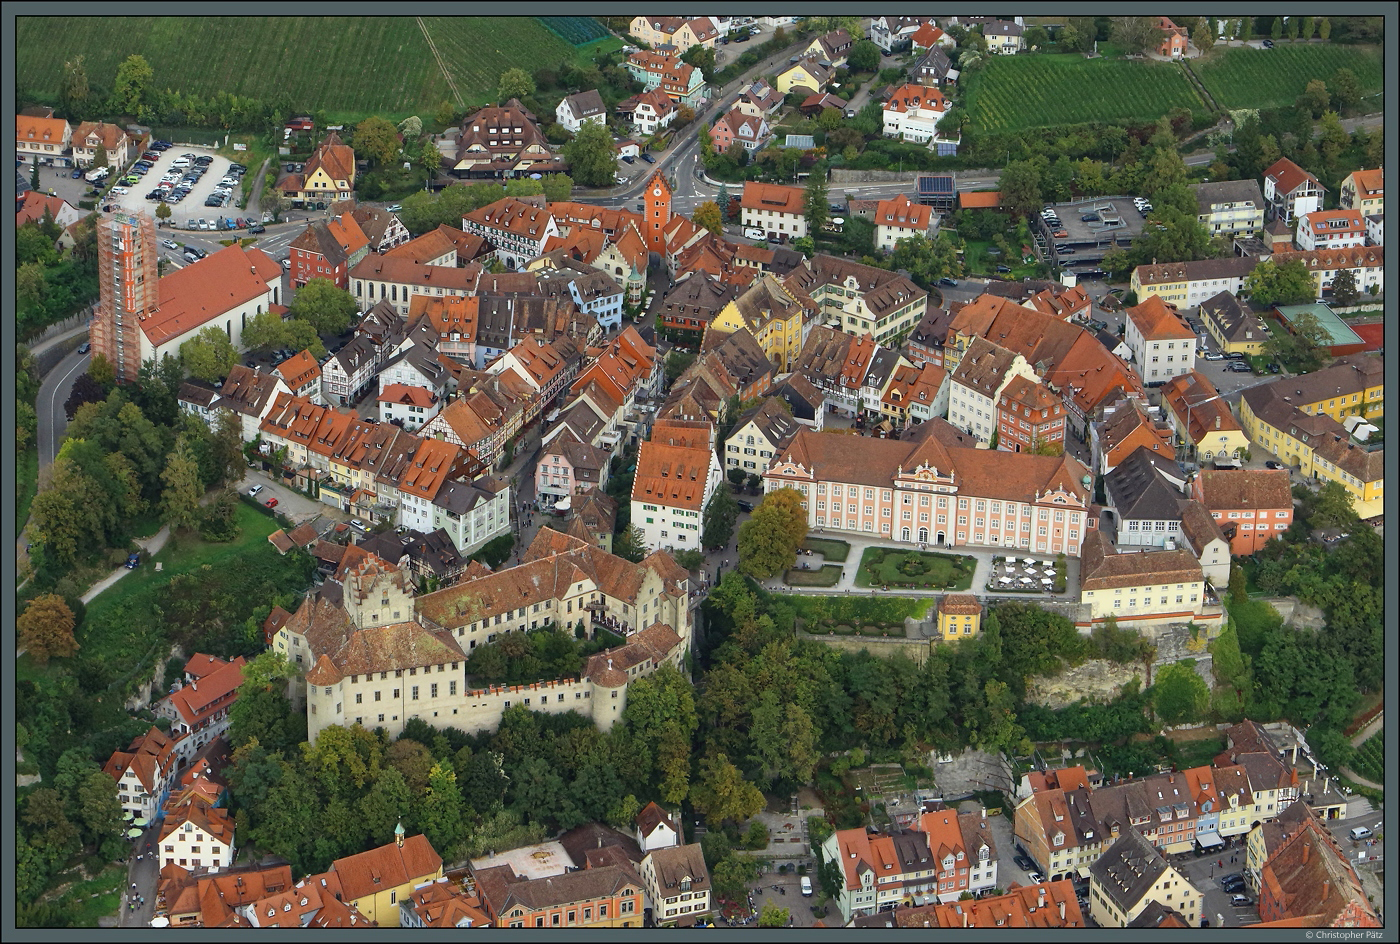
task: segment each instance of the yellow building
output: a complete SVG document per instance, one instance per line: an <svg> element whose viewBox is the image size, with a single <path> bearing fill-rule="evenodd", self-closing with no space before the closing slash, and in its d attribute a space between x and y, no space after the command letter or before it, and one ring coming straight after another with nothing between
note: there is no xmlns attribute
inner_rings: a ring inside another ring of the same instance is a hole
<svg viewBox="0 0 1400 944"><path fill-rule="evenodd" d="M1204 572L1199 562L1190 551L1184 549L1117 553L1104 530L1092 530L1084 541L1081 550L1081 602L1089 607L1089 623L1100 623L1112 614L1120 624L1139 626L1159 623L1201 621L1204 608Z"/></svg>
<svg viewBox="0 0 1400 944"><path fill-rule="evenodd" d="M775 86L783 95L787 95L800 87L819 93L825 90L835 71L828 69L813 59L803 59L778 74L775 79Z"/></svg>
<svg viewBox="0 0 1400 944"><path fill-rule="evenodd" d="M395 831L395 842L352 856L335 860L329 870L341 888L341 900L355 907L369 920L377 922L379 927L400 927L400 902L406 901L417 886L437 880L443 876L442 859L422 834L406 837L404 827L400 823Z"/></svg>
<svg viewBox="0 0 1400 944"><path fill-rule="evenodd" d="M817 303L795 289L786 288L774 275L766 274L753 283L750 288L729 302L712 320L709 328L719 334L731 334L746 327L758 342L768 360L781 372L790 372L803 344L805 322L817 316Z"/></svg>
<svg viewBox="0 0 1400 944"><path fill-rule="evenodd" d="M1373 390L1377 395L1367 416L1378 416L1381 390L1378 378L1358 378L1360 384L1378 383L1375 388L1366 387L1350 391L1332 385L1331 396L1321 397L1317 391L1324 389L1310 379L1324 373L1337 372L1336 367L1304 377L1283 379L1244 391L1240 405L1240 421L1251 440L1264 448L1305 477L1341 483L1351 495L1354 507L1363 519L1383 513L1384 449L1354 442L1346 429L1332 414L1339 409L1338 401L1346 401L1347 410L1355 409L1350 399L1357 397L1362 403ZM1312 402L1300 407L1297 401L1313 397ZM1368 358L1380 367L1379 358Z"/></svg>
<svg viewBox="0 0 1400 944"><path fill-rule="evenodd" d="M1245 303L1240 301L1232 294L1225 290L1200 304L1199 311L1202 323L1224 354L1241 353L1252 356L1262 354L1264 344L1271 336L1262 318Z"/></svg>
<svg viewBox="0 0 1400 944"><path fill-rule="evenodd" d="M1231 411L1229 405L1201 372L1195 370L1173 378L1161 387L1161 402L1170 419L1177 441L1189 443L1200 462L1207 462L1215 458L1242 457L1249 447L1249 441L1241 425Z"/></svg>
<svg viewBox="0 0 1400 944"><path fill-rule="evenodd" d="M937 610L937 631L939 638L949 642L977 635L980 631L982 607L975 597L969 594L949 594L940 601Z"/></svg>

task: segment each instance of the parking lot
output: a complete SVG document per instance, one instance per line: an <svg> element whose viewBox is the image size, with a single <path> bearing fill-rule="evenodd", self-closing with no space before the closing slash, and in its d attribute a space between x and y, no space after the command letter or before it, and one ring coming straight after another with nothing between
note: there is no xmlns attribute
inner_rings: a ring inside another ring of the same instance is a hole
<svg viewBox="0 0 1400 944"><path fill-rule="evenodd" d="M219 206L205 206L206 202L228 176L232 162L209 149L190 146L173 146L161 152L148 171L134 184L120 184L109 193L106 204L127 212L143 211L153 215L160 202L147 196L160 188L163 178L172 184L166 190L187 186L189 192L177 203L168 203L172 213L163 228L188 230L191 223L202 218L211 222L217 218L239 216L237 204L242 192L241 181L228 184L229 193ZM188 174L197 167L200 158L208 158L198 181L189 179ZM125 187L126 193L117 192Z"/></svg>
<svg viewBox="0 0 1400 944"><path fill-rule="evenodd" d="M1232 904L1233 896L1222 889L1220 879L1236 873L1243 874L1245 870L1245 858L1243 844L1237 840L1233 846L1207 856L1197 857L1193 854L1168 857L1171 864L1187 878L1195 889L1203 894L1201 917L1209 921L1211 927L1238 927L1258 923L1259 918L1256 893L1251 889L1243 893L1250 901L1249 905L1236 906Z"/></svg>

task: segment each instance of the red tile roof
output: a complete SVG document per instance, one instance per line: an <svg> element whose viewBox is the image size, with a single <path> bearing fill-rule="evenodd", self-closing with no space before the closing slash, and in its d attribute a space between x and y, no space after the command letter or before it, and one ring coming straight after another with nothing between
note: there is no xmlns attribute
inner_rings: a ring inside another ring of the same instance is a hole
<svg viewBox="0 0 1400 944"><path fill-rule="evenodd" d="M152 345L158 346L174 338L199 329L216 318L263 295L270 295L270 286L281 281L282 267L263 251L234 245L213 253L204 259L161 278L158 283L160 303L157 309L141 321L140 326Z"/></svg>
<svg viewBox="0 0 1400 944"><path fill-rule="evenodd" d="M1321 188L1320 181L1288 158L1280 158L1264 172L1264 177L1274 179L1277 190L1285 194L1291 193L1309 180L1315 186Z"/></svg>

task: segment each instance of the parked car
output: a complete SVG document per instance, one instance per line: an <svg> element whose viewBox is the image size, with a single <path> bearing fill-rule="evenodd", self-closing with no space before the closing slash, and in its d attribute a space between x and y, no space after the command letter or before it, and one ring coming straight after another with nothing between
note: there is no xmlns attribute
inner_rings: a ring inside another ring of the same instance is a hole
<svg viewBox="0 0 1400 944"><path fill-rule="evenodd" d="M277 498L274 497L269 499L264 503L265 507L271 509L276 507L279 503Z"/></svg>
<svg viewBox="0 0 1400 944"><path fill-rule="evenodd" d="M751 502L744 500L740 500L736 502L738 509L744 512L752 512L754 508L753 504Z"/></svg>
<svg viewBox="0 0 1400 944"><path fill-rule="evenodd" d="M622 155L621 159L626 163L631 164L635 164L635 158L630 155Z"/></svg>
<svg viewBox="0 0 1400 944"><path fill-rule="evenodd" d="M1252 905L1253 901L1245 894L1233 894L1231 900L1231 907L1247 907Z"/></svg>
<svg viewBox="0 0 1400 944"><path fill-rule="evenodd" d="M745 238L756 240L760 240L765 239L765 233L760 229L751 227L744 230L743 234Z"/></svg>
<svg viewBox="0 0 1400 944"><path fill-rule="evenodd" d="M175 250L179 248L179 246L174 240L166 239L162 241L162 246L167 249L171 250Z"/></svg>
<svg viewBox="0 0 1400 944"><path fill-rule="evenodd" d="M251 233L261 233L265 232L265 226L261 223L254 223L248 226L248 231Z"/></svg>
<svg viewBox="0 0 1400 944"><path fill-rule="evenodd" d="M393 213L397 213L402 211L402 205L398 204L394 204L386 208L388 212Z"/></svg>
<svg viewBox="0 0 1400 944"><path fill-rule="evenodd" d="M1060 255L1072 255L1077 251L1071 247L1057 247L1057 253Z"/></svg>
<svg viewBox="0 0 1400 944"><path fill-rule="evenodd" d="M1267 469L1274 470L1279 470L1284 468L1283 464L1275 460L1267 460L1265 463Z"/></svg>
<svg viewBox="0 0 1400 944"><path fill-rule="evenodd" d="M1028 874L1028 878L1031 884L1035 885L1042 884L1045 880L1043 874L1033 871Z"/></svg>
<svg viewBox="0 0 1400 944"><path fill-rule="evenodd" d="M1204 359L1208 361L1220 361L1226 359L1226 355L1218 352L1206 352L1204 355Z"/></svg>
<svg viewBox="0 0 1400 944"><path fill-rule="evenodd" d="M1263 48L1268 49L1274 48L1275 44L1272 39L1263 39L1262 44Z"/></svg>
<svg viewBox="0 0 1400 944"><path fill-rule="evenodd" d="M943 286L956 287L958 284L957 280L949 277L943 277L938 280L938 284Z"/></svg>
<svg viewBox="0 0 1400 944"><path fill-rule="evenodd" d="M1236 361L1229 364L1227 369L1231 372L1243 373L1248 372L1252 372L1252 368L1246 363Z"/></svg>
<svg viewBox="0 0 1400 944"><path fill-rule="evenodd" d="M1095 214L1085 214L1081 216L1081 222L1095 222L1099 221L1099 217Z"/></svg>
<svg viewBox="0 0 1400 944"><path fill-rule="evenodd" d="M1276 363L1271 363L1266 366L1269 374L1277 374L1281 373L1281 366Z"/></svg>
<svg viewBox="0 0 1400 944"><path fill-rule="evenodd" d="M809 876L803 875L800 880L801 894L805 897L811 897L813 894L813 887Z"/></svg>
<svg viewBox="0 0 1400 944"><path fill-rule="evenodd" d="M130 553L126 561L125 566L128 570L134 569L139 565L140 559L139 553Z"/></svg>
<svg viewBox="0 0 1400 944"><path fill-rule="evenodd" d="M649 164L655 164L656 162L655 158L648 152L643 152L640 156L643 161Z"/></svg>
<svg viewBox="0 0 1400 944"><path fill-rule="evenodd" d="M348 523L353 527L361 531L366 531L367 527L364 522L359 519L353 519Z"/></svg>
<svg viewBox="0 0 1400 944"><path fill-rule="evenodd" d="M261 485L254 485L249 489L247 494L251 497L255 497L265 488Z"/></svg>
<svg viewBox="0 0 1400 944"><path fill-rule="evenodd" d="M996 273L1009 273L1012 271L1011 267L1003 264L996 265Z"/></svg>
<svg viewBox="0 0 1400 944"><path fill-rule="evenodd" d="M1061 230L1057 230L1052 234L1054 238L1059 239L1067 238L1068 236L1067 231Z"/></svg>
<svg viewBox="0 0 1400 944"><path fill-rule="evenodd" d="M1013 859L1016 865L1025 871L1030 872L1035 870L1034 862L1024 855L1017 854Z"/></svg>

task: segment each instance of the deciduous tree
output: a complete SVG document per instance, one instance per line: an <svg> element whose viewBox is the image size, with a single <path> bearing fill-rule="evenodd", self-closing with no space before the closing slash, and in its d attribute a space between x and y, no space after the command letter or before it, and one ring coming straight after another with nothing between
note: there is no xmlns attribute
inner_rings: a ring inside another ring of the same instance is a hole
<svg viewBox="0 0 1400 944"><path fill-rule="evenodd" d="M393 162L399 153L401 145L399 134L395 126L386 120L376 115L364 120L355 126L352 140L355 150L378 166L383 166Z"/></svg>
<svg viewBox="0 0 1400 944"><path fill-rule="evenodd" d="M692 219L695 224L716 235L722 235L722 221L720 207L714 201L706 201L695 208Z"/></svg>
<svg viewBox="0 0 1400 944"><path fill-rule="evenodd" d="M536 84L530 73L521 68L512 68L503 72L498 79L498 95L500 104L504 104L513 98L523 100L533 95L536 90Z"/></svg>
<svg viewBox="0 0 1400 944"><path fill-rule="evenodd" d="M354 297L348 291L338 288L330 279L313 279L299 289L289 308L291 318L309 323L319 335L332 336L341 334L348 328L357 311L357 304Z"/></svg>
<svg viewBox="0 0 1400 944"><path fill-rule="evenodd" d="M592 122L586 122L570 141L563 146L563 154L569 165L570 176L584 186L601 187L611 184L616 168L616 156L611 135L605 126Z"/></svg>
<svg viewBox="0 0 1400 944"><path fill-rule="evenodd" d="M1123 47L1129 55L1140 55L1156 49L1162 42L1164 34L1155 17L1141 16L1112 17L1110 37L1113 42Z"/></svg>
<svg viewBox="0 0 1400 944"><path fill-rule="evenodd" d="M162 512L164 521L174 530L188 530L194 528L199 516L199 501L202 491L198 465L187 439L183 434L178 440L161 477L165 486L162 496Z"/></svg>
<svg viewBox="0 0 1400 944"><path fill-rule="evenodd" d="M1314 298L1315 284L1302 260L1293 260L1277 265L1266 258L1246 278L1244 287L1255 310L1266 310L1277 305L1301 304Z"/></svg>
<svg viewBox="0 0 1400 944"><path fill-rule="evenodd" d="M693 807L717 824L727 820L740 821L748 819L763 810L765 800L757 787L745 779L742 772L722 753L704 758L700 765L699 778L691 785L690 797Z"/></svg>
<svg viewBox="0 0 1400 944"><path fill-rule="evenodd" d="M807 535L807 513L802 507L802 495L794 489L785 488L767 494L750 519L741 526L739 533L739 570L752 577L766 578L794 566L797 548Z"/></svg>
<svg viewBox="0 0 1400 944"><path fill-rule="evenodd" d="M90 91L84 56L80 55L64 62L62 76L59 89L59 103L64 116L71 121L81 120L87 117L88 102Z"/></svg>
<svg viewBox="0 0 1400 944"><path fill-rule="evenodd" d="M1296 104L1299 109L1306 109L1314 119L1320 116L1328 107L1331 100L1331 96L1325 82L1320 79L1310 79L1303 92L1298 98Z"/></svg>
<svg viewBox="0 0 1400 944"><path fill-rule="evenodd" d="M61 595L48 593L34 598L16 621L17 634L19 643L39 665L44 665L53 657L70 658L81 648L74 638L75 616Z"/></svg>
<svg viewBox="0 0 1400 944"><path fill-rule="evenodd" d="M189 375L208 382L221 382L237 362L238 354L225 331L215 326L210 326L203 329L194 337L180 344L180 355L184 368Z"/></svg>
<svg viewBox="0 0 1400 944"><path fill-rule="evenodd" d="M116 74L111 99L111 110L119 114L140 117L147 106L154 77L153 69L144 57L138 54L131 54L119 65ZM105 149L99 148L97 153L105 156Z"/></svg>

